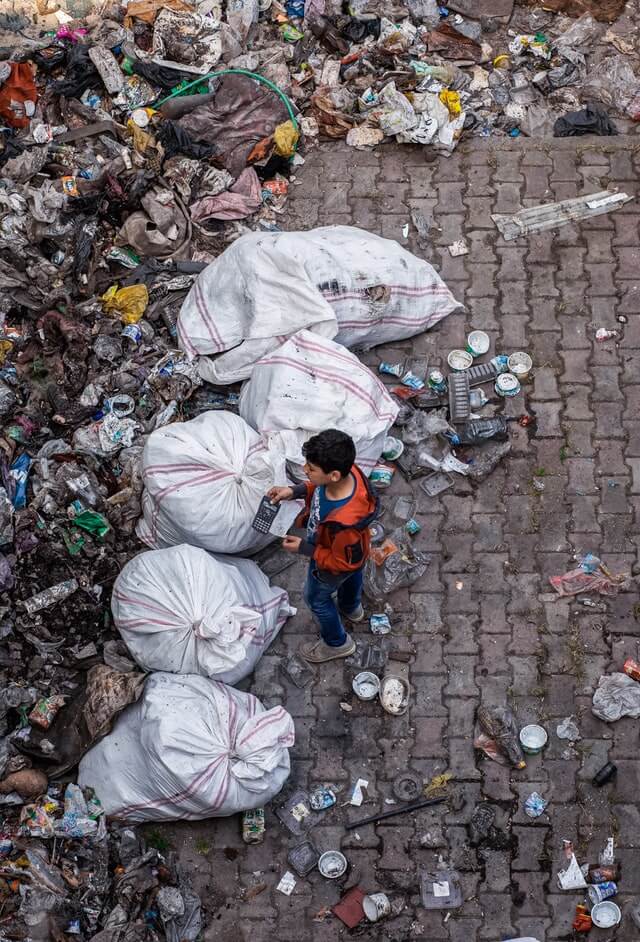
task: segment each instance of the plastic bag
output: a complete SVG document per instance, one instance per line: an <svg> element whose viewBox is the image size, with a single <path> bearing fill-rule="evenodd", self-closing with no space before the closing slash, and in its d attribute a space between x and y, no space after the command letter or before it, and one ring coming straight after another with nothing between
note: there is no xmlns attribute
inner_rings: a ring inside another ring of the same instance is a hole
<svg viewBox="0 0 640 942"><path fill-rule="evenodd" d="M557 119L554 125L554 137L570 137L591 134L602 136L618 135L617 129L610 119L604 108L595 104L587 104L583 110L570 112Z"/></svg>
<svg viewBox="0 0 640 942"><path fill-rule="evenodd" d="M172 548L139 554L127 563L114 584L111 606L115 624L135 660L143 669L205 675L232 685L251 672L286 620L296 610L289 606L287 593L277 587L270 587L268 579L253 561L212 556L201 549L185 544Z"/></svg>
<svg viewBox="0 0 640 942"><path fill-rule="evenodd" d="M357 462L366 473L370 473L381 454L387 432L395 420L398 408L376 376L351 353L338 344L307 331L300 331L273 353L266 356L255 365L251 379L243 386L239 406L240 415L254 428L260 431L272 446L284 453L293 473L300 479L304 479L302 446L308 438L326 428L336 428L352 436L355 442Z"/></svg>
<svg viewBox="0 0 640 942"><path fill-rule="evenodd" d="M613 574L600 562L597 571L585 572L582 566L561 575L549 577L549 582L560 597L569 597L584 593L597 592L602 595L615 595L627 579L627 574Z"/></svg>
<svg viewBox="0 0 640 942"><path fill-rule="evenodd" d="M145 487L142 498L143 519L139 521L136 532L149 547L160 548L185 543L215 552L238 553L260 548L276 535L284 535L296 516L300 505L293 502L283 503L270 537L259 534L251 525L261 499L271 486L286 484L285 455L278 443L268 444L242 419L228 411L205 412L187 423L174 423L153 432L147 440L143 454L143 476Z"/></svg>
<svg viewBox="0 0 640 942"><path fill-rule="evenodd" d="M613 55L600 61L596 69L591 70L582 91L583 100L588 98L593 97L619 112L623 113L640 88L640 81L635 75L626 56L620 55Z"/></svg>
<svg viewBox="0 0 640 942"><path fill-rule="evenodd" d="M267 711L255 697L201 676L157 673L149 676L142 697L119 717L112 733L95 746L81 761L78 779L80 786L94 788L107 815L129 821L195 820L228 815L263 806L279 792L289 775L290 763L288 750L294 743L293 719L280 706Z"/></svg>
<svg viewBox="0 0 640 942"><path fill-rule="evenodd" d="M506 707L482 707L478 707L477 720L483 733L495 741L501 751L515 768L522 768L526 765L519 739L518 727L511 711Z"/></svg>
<svg viewBox="0 0 640 942"><path fill-rule="evenodd" d="M106 313L115 313L119 315L123 324L133 324L138 322L143 316L149 301L148 291L145 285L139 284L122 288L112 285L101 298Z"/></svg>
<svg viewBox="0 0 640 942"><path fill-rule="evenodd" d="M304 232L252 233L240 237L201 273L182 306L177 326L180 345L191 357L201 356L198 362L202 378L215 383L230 383L250 377L255 362L281 345L285 339L304 328L348 347L376 345L413 336L432 327L458 307L456 300L432 267L394 242L353 227L333 226ZM222 353L214 359L203 358Z"/></svg>
<svg viewBox="0 0 640 942"><path fill-rule="evenodd" d="M423 576L430 562L430 556L414 549L409 536L404 529L399 528L392 533L367 561L364 568L364 591L371 600L378 602L383 601L385 597L398 589L410 586Z"/></svg>
<svg viewBox="0 0 640 942"><path fill-rule="evenodd" d="M625 716L636 718L640 716L640 684L624 673L615 672L609 675L602 675L599 679L598 686L593 695L592 712L599 718L608 722L613 722Z"/></svg>
<svg viewBox="0 0 640 942"><path fill-rule="evenodd" d="M573 64L585 64L584 54L589 51L604 30L603 26L596 21L589 13L586 13L573 23L558 37L553 42L553 47L556 53Z"/></svg>
<svg viewBox="0 0 640 942"><path fill-rule="evenodd" d="M379 97L381 110L376 109L379 125L386 135L393 136L409 130L417 124L418 120L415 112L407 97L396 89L395 83L391 82L384 87Z"/></svg>

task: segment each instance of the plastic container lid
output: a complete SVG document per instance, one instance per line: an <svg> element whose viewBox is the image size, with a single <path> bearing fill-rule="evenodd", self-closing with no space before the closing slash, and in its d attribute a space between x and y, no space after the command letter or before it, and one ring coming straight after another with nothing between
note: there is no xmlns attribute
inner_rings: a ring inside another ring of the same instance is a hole
<svg viewBox="0 0 640 942"><path fill-rule="evenodd" d="M434 872L421 872L420 879L421 902L425 909L452 909L460 907L464 903L459 874L453 870L439 870Z"/></svg>
<svg viewBox="0 0 640 942"><path fill-rule="evenodd" d="M609 900L605 900L596 904L591 911L591 915L594 925L600 928L611 928L617 925L621 919L621 910L617 905Z"/></svg>

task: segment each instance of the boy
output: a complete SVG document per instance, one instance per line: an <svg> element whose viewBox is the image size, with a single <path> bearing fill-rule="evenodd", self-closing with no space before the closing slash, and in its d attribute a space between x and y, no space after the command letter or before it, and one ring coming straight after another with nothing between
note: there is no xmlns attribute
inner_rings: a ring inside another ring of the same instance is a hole
<svg viewBox="0 0 640 942"><path fill-rule="evenodd" d="M366 476L355 464L355 447L350 435L331 428L309 438L302 450L306 461L304 469L309 481L294 487L274 487L266 495L274 502L302 498L306 499L305 509L296 521L296 526L307 526L306 541L290 534L284 537L283 546L287 551L311 557L304 592L304 600L320 624L321 640L301 646L301 655L310 662L319 663L348 656L355 651L355 642L344 629L341 616L358 623L365 617L361 602L363 579L362 568L368 557L370 548L370 525L378 514L379 504Z"/></svg>

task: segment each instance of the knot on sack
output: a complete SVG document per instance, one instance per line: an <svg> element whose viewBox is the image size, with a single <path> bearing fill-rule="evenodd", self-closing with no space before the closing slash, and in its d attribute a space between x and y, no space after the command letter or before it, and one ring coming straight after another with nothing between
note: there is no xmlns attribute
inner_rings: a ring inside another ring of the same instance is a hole
<svg viewBox="0 0 640 942"><path fill-rule="evenodd" d="M235 474L234 479L235 483L239 485L243 483L243 476L240 474Z"/></svg>

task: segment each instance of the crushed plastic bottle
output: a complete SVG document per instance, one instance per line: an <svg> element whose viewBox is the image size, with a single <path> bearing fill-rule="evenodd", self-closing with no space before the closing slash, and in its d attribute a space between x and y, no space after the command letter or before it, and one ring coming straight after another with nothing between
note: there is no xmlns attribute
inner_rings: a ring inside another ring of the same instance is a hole
<svg viewBox="0 0 640 942"><path fill-rule="evenodd" d="M465 445L481 444L486 441L493 439L497 441L507 441L509 436L508 427L508 420L506 416L500 415L499 416L476 419L473 419L466 423L458 433L460 444Z"/></svg>
<svg viewBox="0 0 640 942"><path fill-rule="evenodd" d="M48 588L26 600L17 602L17 607L31 615L50 607L60 601L65 599L78 590L79 585L76 579L70 579Z"/></svg>

